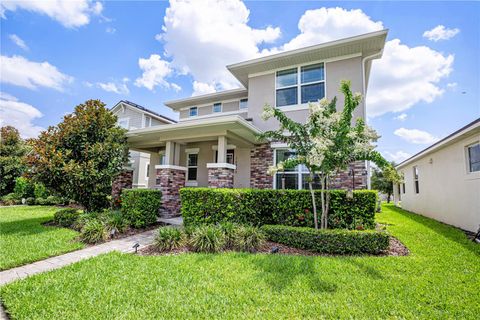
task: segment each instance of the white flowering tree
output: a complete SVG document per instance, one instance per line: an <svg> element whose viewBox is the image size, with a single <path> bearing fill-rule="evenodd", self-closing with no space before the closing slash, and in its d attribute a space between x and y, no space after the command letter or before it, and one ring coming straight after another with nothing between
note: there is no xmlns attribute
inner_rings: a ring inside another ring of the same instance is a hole
<svg viewBox="0 0 480 320"><path fill-rule="evenodd" d="M357 119L354 125L352 122L353 112L360 102L362 98L360 94L352 94L349 81L341 81L340 90L345 96L345 103L342 111L336 111L336 96L331 102L324 98L318 102L309 104L309 113L306 123L297 123L286 116L280 109L265 105L262 115L263 120L274 118L279 121L280 125L278 130L266 132L260 135L261 139L286 143L295 153L290 158L271 167L268 172L272 175L279 171L299 165L304 165L309 171L308 183L312 199L315 228L318 229L318 220L317 209L313 187L314 178L318 174L321 185L321 214L320 227L324 229L328 228L328 215L330 199L329 191L331 178L341 171L346 170L353 161L368 160L375 162L381 168L390 165L375 149L375 143L379 137L375 131L366 125L363 119Z"/></svg>

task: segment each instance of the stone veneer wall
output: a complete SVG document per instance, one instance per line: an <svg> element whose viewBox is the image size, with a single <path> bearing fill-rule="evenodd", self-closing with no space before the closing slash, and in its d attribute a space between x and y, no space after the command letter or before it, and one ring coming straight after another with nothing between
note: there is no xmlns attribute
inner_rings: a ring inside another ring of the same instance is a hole
<svg viewBox="0 0 480 320"><path fill-rule="evenodd" d="M114 206L119 206L120 202L120 197L123 189L130 189L132 188L133 180L133 170L131 169L123 169L123 171L116 177L112 183L112 201Z"/></svg>
<svg viewBox="0 0 480 320"><path fill-rule="evenodd" d="M365 161L357 161L352 163L347 171L340 172L336 176L331 178L331 189L345 189L343 190L354 189L356 190L361 189L367 189L367 172L366 165ZM354 176L351 175L352 168L354 172Z"/></svg>
<svg viewBox="0 0 480 320"><path fill-rule="evenodd" d="M208 168L208 184L210 188L233 188L234 184L234 170L229 168Z"/></svg>
<svg viewBox="0 0 480 320"><path fill-rule="evenodd" d="M250 155L250 187L260 189L269 189L273 188L273 177L268 174L269 166L273 166L273 150L268 143L266 144L259 145L252 149Z"/></svg>
<svg viewBox="0 0 480 320"><path fill-rule="evenodd" d="M183 170L174 169L170 168L162 168L156 170L156 184L155 188L160 189L162 193L162 205L160 210L160 214L167 217L178 216L180 215L180 197L179 190L185 186L185 178L186 172Z"/></svg>

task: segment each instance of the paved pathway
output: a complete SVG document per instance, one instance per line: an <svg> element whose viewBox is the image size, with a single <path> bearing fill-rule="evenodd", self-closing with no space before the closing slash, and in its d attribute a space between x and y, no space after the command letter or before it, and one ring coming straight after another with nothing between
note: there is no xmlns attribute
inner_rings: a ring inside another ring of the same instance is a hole
<svg viewBox="0 0 480 320"><path fill-rule="evenodd" d="M98 255L113 251L119 251L124 253L133 252L136 250L132 247L136 243L140 244L139 249L152 243L155 235L155 230L151 230L139 234L97 245L58 256L53 257L30 264L3 271L0 272L0 286L31 275L63 267L87 258L98 256ZM1 309L0 312L0 319L2 319L1 314Z"/></svg>
<svg viewBox="0 0 480 320"><path fill-rule="evenodd" d="M158 221L174 226L179 226L183 225L183 218L181 217L175 217L171 218L159 218Z"/></svg>

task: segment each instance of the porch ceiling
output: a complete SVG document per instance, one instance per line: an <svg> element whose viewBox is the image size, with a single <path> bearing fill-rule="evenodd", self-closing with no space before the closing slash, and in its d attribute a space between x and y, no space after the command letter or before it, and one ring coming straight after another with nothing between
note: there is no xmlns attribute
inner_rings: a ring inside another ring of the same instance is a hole
<svg viewBox="0 0 480 320"><path fill-rule="evenodd" d="M191 121L157 126L129 131L127 134L128 143L130 148L136 150L153 150L151 149L165 146L166 142L169 141L185 144L194 142L209 141L217 140L219 136L226 136L229 142L242 147L250 147L259 142L255 136L262 131L257 128L243 118L237 115L214 118L194 120Z"/></svg>

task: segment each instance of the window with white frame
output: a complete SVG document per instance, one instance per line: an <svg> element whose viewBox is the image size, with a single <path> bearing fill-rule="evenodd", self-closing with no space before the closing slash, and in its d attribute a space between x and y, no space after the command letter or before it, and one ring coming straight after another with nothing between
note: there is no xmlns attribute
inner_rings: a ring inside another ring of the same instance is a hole
<svg viewBox="0 0 480 320"><path fill-rule="evenodd" d="M248 99L244 98L246 99L241 99L239 103L239 109L247 109L248 107Z"/></svg>
<svg viewBox="0 0 480 320"><path fill-rule="evenodd" d="M276 106L279 107L299 104L299 102L303 104L317 101L325 97L325 88L324 63L319 63L317 64L297 67L276 72Z"/></svg>
<svg viewBox="0 0 480 320"><path fill-rule="evenodd" d="M226 163L233 164L235 164L234 156L235 154L235 150L233 149L227 149L226 154ZM216 150L215 153L215 162L218 162L218 150Z"/></svg>
<svg viewBox="0 0 480 320"><path fill-rule="evenodd" d="M195 181L197 180L198 162L198 153L188 153L187 156L187 180L190 181Z"/></svg>
<svg viewBox="0 0 480 320"><path fill-rule="evenodd" d="M123 128L126 129L130 128L129 127L129 118L122 118L118 119L118 125Z"/></svg>
<svg viewBox="0 0 480 320"><path fill-rule="evenodd" d="M414 166L413 168L414 186L415 193L419 194L419 171L417 166Z"/></svg>
<svg viewBox="0 0 480 320"><path fill-rule="evenodd" d="M214 113L218 113L222 111L222 103L214 103L213 105L212 112Z"/></svg>
<svg viewBox="0 0 480 320"><path fill-rule="evenodd" d="M152 118L150 116L146 115L145 116L145 120L144 127L150 127L152 122Z"/></svg>
<svg viewBox="0 0 480 320"><path fill-rule="evenodd" d="M150 168L150 164L148 162L146 165L146 169L145 176L147 180L149 177Z"/></svg>
<svg viewBox="0 0 480 320"><path fill-rule="evenodd" d="M480 171L480 143L476 143L467 147L468 167L469 172L476 172Z"/></svg>
<svg viewBox="0 0 480 320"><path fill-rule="evenodd" d="M286 169L281 172L277 172L275 175L274 185L276 189L309 189L309 185L310 173L304 165L299 165L294 168ZM275 164L277 165L282 162L294 156L295 156L295 152L291 150L285 149L276 149L274 156ZM321 183L318 175L315 175L313 182L313 189L321 189Z"/></svg>
<svg viewBox="0 0 480 320"><path fill-rule="evenodd" d="M189 110L189 116L192 117L197 116L198 114L198 108L196 107L190 107Z"/></svg>
<svg viewBox="0 0 480 320"><path fill-rule="evenodd" d="M165 165L166 163L166 158L164 150L163 152L159 152L159 164L161 165Z"/></svg>

